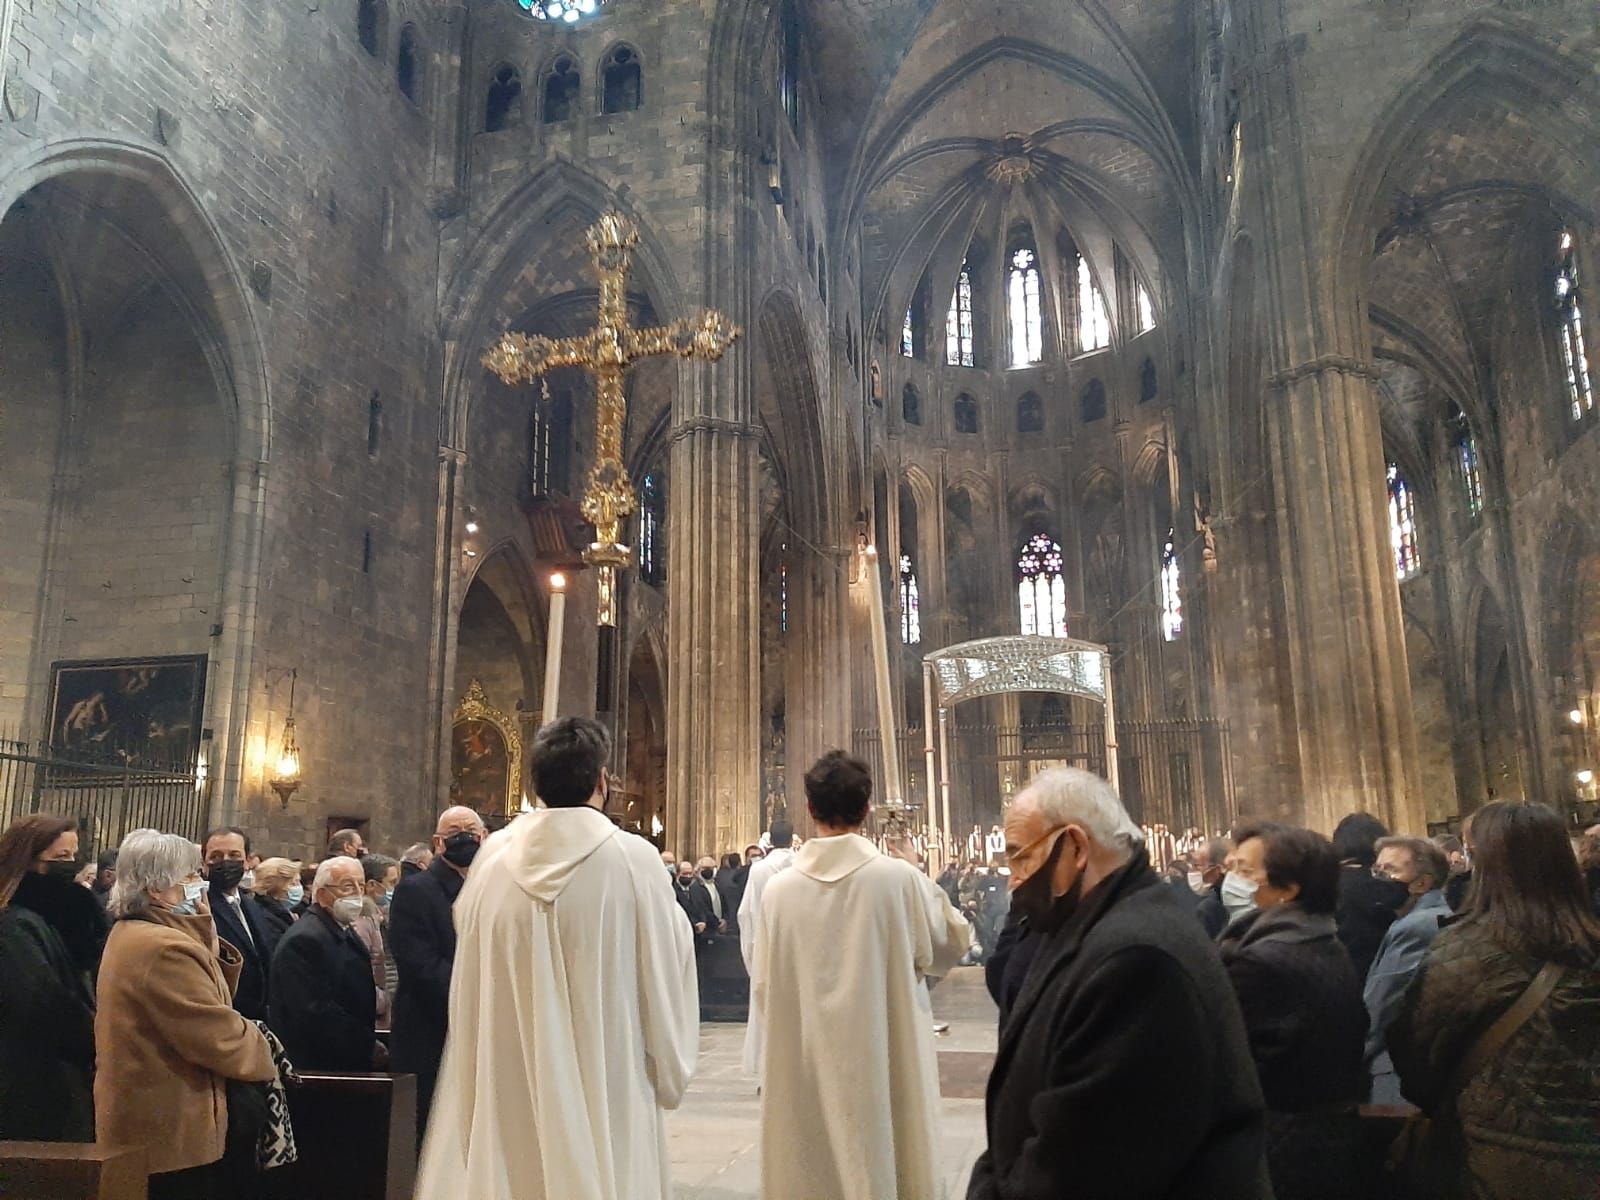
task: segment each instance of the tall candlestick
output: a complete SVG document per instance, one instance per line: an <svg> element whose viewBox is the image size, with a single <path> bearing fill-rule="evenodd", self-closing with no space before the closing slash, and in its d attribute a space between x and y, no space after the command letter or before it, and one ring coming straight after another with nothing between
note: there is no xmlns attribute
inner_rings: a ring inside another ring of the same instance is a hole
<svg viewBox="0 0 1600 1200"><path fill-rule="evenodd" d="M544 684L543 722L547 724L558 717L560 674L563 640L565 605L565 578L561 573L554 573L550 578L551 595L547 639Z"/></svg>
<svg viewBox="0 0 1600 1200"><path fill-rule="evenodd" d="M946 830L952 831L950 801L950 759L947 710L941 706L938 711L939 741L940 784L943 824Z"/></svg>
<svg viewBox="0 0 1600 1200"><path fill-rule="evenodd" d="M936 766L933 721L934 706L933 697L934 680L931 667L924 662L924 713L925 803L930 844L938 848L937 861L930 864L934 871L941 869L945 857L938 818L938 807L935 801L935 772Z"/></svg>
<svg viewBox="0 0 1600 1200"><path fill-rule="evenodd" d="M867 584L869 590L871 635L877 690L877 703L884 771L882 795L886 804L897 805L903 801L890 682L886 622L877 552L875 547L866 548Z"/></svg>

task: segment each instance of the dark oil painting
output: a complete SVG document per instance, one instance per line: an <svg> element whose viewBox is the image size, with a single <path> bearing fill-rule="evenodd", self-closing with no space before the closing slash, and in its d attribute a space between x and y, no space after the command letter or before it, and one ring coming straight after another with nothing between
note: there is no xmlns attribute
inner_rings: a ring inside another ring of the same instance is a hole
<svg viewBox="0 0 1600 1200"><path fill-rule="evenodd" d="M121 763L145 767L178 767L194 763L199 751L207 657L199 656L57 662L52 665L49 740L55 752L88 761Z"/></svg>

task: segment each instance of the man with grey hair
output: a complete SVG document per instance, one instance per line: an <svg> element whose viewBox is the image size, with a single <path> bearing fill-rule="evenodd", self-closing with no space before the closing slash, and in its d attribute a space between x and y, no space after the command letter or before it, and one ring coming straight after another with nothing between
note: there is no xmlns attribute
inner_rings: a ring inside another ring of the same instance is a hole
<svg viewBox="0 0 1600 1200"><path fill-rule="evenodd" d="M542 727L529 754L533 786L542 806L485 840L454 909L458 946L449 1002L449 1036L418 1172L416 1200L668 1200L672 1193L664 1111L678 1106L694 1069L699 1045L698 1000L692 939L652 844L608 820L610 737L603 725L573 716Z"/></svg>
<svg viewBox="0 0 1600 1200"><path fill-rule="evenodd" d="M385 1069L389 1055L375 1033L377 995L369 954L350 926L362 910L364 870L354 857L332 857L319 864L312 886L312 904L279 941L269 976L269 1023L281 1039L292 1063L311 1071L360 1072Z"/></svg>
<svg viewBox="0 0 1600 1200"><path fill-rule="evenodd" d="M1365 981L1363 996L1369 1019L1364 1058L1372 1081L1370 1102L1378 1105L1405 1104L1386 1042L1387 1031L1398 1014L1409 983L1417 973L1440 930L1440 921L1451 913L1443 890L1451 875L1445 851L1426 838L1384 837L1375 842L1374 876L1405 885L1409 895L1394 922L1387 928Z"/></svg>
<svg viewBox="0 0 1600 1200"><path fill-rule="evenodd" d="M1261 1200L1272 1195L1264 1158L1264 1105L1235 995L1215 949L1196 920L1151 870L1139 830L1108 783L1084 770L1061 768L1043 772L1011 803L1004 824L1014 906L1025 914L1027 935L1036 942L1031 968L1004 1026L987 1094L988 1148L975 1165L967 1200L1041 1200L1067 1195L1088 1198L1189 1195Z"/></svg>

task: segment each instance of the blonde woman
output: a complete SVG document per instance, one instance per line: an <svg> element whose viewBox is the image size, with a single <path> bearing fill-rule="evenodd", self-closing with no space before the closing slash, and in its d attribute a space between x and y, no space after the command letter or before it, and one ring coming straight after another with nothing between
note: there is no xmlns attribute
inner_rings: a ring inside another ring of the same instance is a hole
<svg viewBox="0 0 1600 1200"><path fill-rule="evenodd" d="M262 915L274 925L274 940L282 935L294 922L297 910L303 899L304 889L300 881L302 866L301 862L279 857L262 860L255 869L252 894Z"/></svg>

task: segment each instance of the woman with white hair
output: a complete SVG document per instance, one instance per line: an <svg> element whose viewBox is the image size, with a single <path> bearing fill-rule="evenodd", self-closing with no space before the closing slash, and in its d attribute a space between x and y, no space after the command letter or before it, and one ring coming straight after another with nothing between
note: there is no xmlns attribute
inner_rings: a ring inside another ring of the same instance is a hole
<svg viewBox="0 0 1600 1200"><path fill-rule="evenodd" d="M95 1030L98 1069L95 1083L96 1129L100 1143L146 1147L151 1200L200 1200L229 1192L220 1174L227 1130L226 1080L266 1082L277 1074L267 1042L259 1028L235 1012L230 1003L243 961L237 950L219 941L209 909L197 846L182 837L147 829L131 832L120 846L117 873L107 907L114 924L102 959Z"/></svg>

